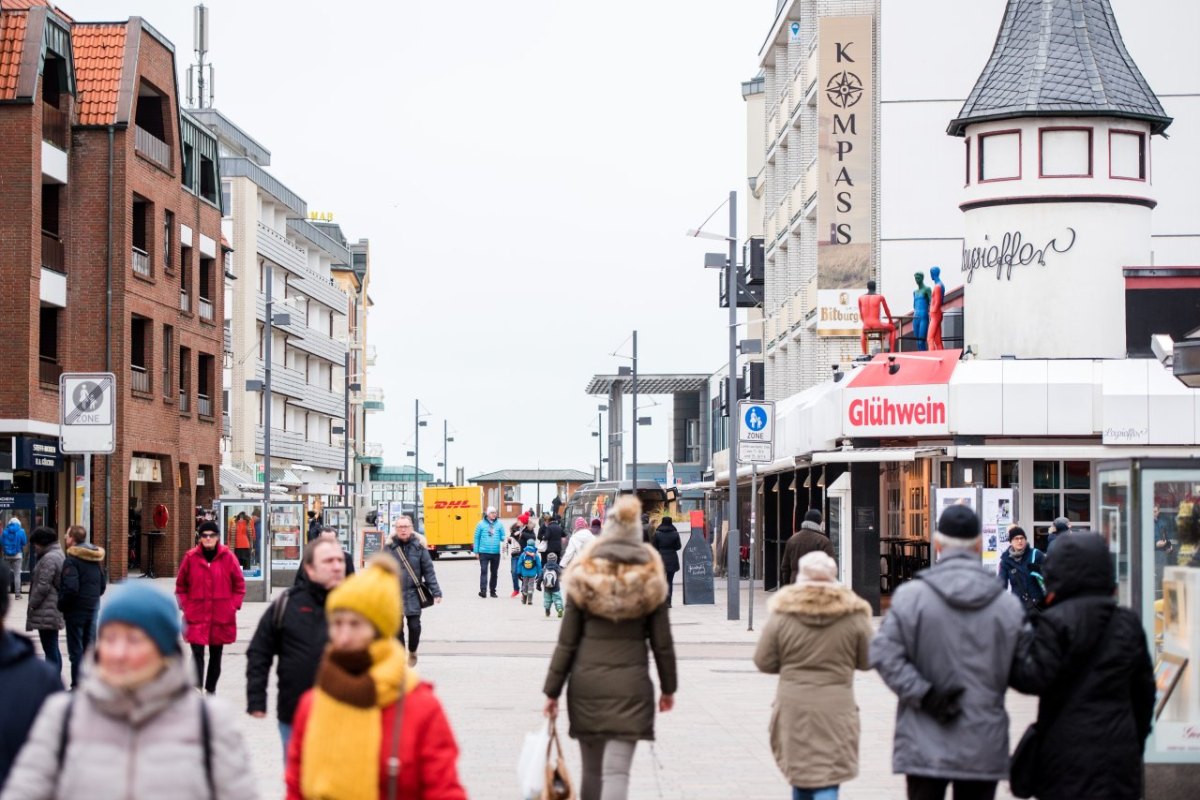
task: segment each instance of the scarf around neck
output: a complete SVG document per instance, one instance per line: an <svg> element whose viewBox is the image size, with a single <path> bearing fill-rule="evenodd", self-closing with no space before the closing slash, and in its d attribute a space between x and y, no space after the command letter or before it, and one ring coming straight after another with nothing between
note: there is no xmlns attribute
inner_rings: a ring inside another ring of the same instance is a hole
<svg viewBox="0 0 1200 800"><path fill-rule="evenodd" d="M417 674L406 666L407 654L394 638L375 640L366 651L342 652L327 649L318 671L311 709L303 739L301 771L301 792L308 800L354 800L379 797L382 733L382 709L396 703L402 692L410 692L419 682Z"/></svg>

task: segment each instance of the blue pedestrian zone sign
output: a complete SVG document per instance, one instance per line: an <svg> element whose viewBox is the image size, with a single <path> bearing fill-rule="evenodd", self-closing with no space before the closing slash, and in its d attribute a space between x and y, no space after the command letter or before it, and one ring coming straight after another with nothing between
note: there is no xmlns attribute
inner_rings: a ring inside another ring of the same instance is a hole
<svg viewBox="0 0 1200 800"><path fill-rule="evenodd" d="M737 459L739 463L762 464L771 463L774 459L773 437L774 424L774 403L759 401L741 401L738 408L739 429Z"/></svg>

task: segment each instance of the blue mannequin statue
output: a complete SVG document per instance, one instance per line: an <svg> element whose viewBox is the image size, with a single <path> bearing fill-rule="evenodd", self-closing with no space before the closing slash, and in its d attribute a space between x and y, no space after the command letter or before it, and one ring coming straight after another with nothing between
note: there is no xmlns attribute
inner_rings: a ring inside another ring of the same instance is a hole
<svg viewBox="0 0 1200 800"><path fill-rule="evenodd" d="M924 272L916 272L914 276L917 288L913 293L913 334L917 341L917 349L921 351L928 351L927 337L929 322L929 316L932 294L931 288L924 284Z"/></svg>

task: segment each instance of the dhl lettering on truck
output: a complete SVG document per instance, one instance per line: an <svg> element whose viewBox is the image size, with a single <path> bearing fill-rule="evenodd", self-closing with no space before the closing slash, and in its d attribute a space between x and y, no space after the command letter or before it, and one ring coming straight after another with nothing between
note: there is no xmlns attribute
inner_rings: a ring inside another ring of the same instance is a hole
<svg viewBox="0 0 1200 800"><path fill-rule="evenodd" d="M469 508L473 505L470 501L464 500L458 501L436 501L432 506L434 510L464 508Z"/></svg>

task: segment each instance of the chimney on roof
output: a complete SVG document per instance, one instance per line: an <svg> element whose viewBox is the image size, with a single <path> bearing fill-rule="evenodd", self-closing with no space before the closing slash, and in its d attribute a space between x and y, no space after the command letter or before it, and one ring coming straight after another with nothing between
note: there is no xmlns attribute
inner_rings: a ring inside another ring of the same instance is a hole
<svg viewBox="0 0 1200 800"><path fill-rule="evenodd" d="M187 68L187 102L189 108L212 108L214 97L215 78L213 66L206 63L209 41L209 9L202 3L194 7L194 49L197 59L196 63Z"/></svg>

